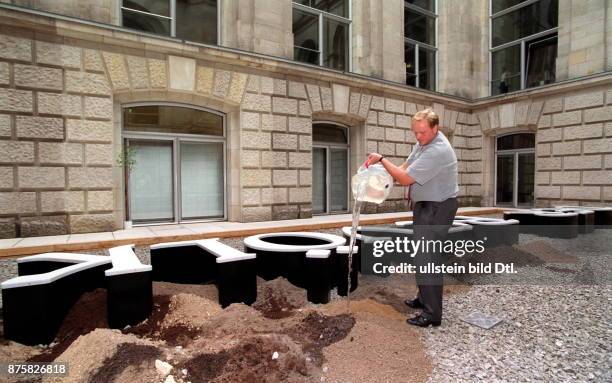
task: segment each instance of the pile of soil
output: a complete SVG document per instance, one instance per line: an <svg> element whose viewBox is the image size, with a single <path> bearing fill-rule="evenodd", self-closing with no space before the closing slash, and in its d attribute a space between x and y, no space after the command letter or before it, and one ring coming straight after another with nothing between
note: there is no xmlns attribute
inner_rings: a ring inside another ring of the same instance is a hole
<svg viewBox="0 0 612 383"><path fill-rule="evenodd" d="M282 278L271 281L258 281L258 301L252 306L233 304L222 310L208 287L154 282L154 309L151 316L140 324L120 330L109 330L106 321L106 298L104 289L86 293L72 309L52 347L28 347L5 341L0 344L0 354L3 360L26 360L68 362L70 371L69 376L54 379L45 377L43 382L163 382L169 374L156 368L156 363L167 362L171 367L169 372L175 382L242 382L265 381L273 382L354 381L425 381L431 367L423 349L418 331L407 326L404 321L410 310L402 304L404 298L414 296L414 286L404 278L394 276L387 278L368 276L361 280L359 289L352 294L350 311L344 298L323 306L307 303L305 290L297 288ZM418 362L418 368L404 368Z"/></svg>

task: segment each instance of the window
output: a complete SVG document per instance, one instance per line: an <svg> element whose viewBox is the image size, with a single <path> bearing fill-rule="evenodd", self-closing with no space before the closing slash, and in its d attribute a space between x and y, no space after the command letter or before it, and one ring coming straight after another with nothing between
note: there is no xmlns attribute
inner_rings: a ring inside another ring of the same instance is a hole
<svg viewBox="0 0 612 383"><path fill-rule="evenodd" d="M218 39L218 13L217 0L123 0L121 9L123 26L129 28L151 33L165 35L189 41L216 44Z"/></svg>
<svg viewBox="0 0 612 383"><path fill-rule="evenodd" d="M406 70L406 84L424 89L435 90L436 86L436 26L437 16L435 13L435 4L434 0L406 0L404 10L404 39L405 51L404 51Z"/></svg>
<svg viewBox="0 0 612 383"><path fill-rule="evenodd" d="M518 133L497 137L496 148L496 205L501 206L533 206L535 162L535 135L531 133Z"/></svg>
<svg viewBox="0 0 612 383"><path fill-rule="evenodd" d="M225 218L225 153L224 120L222 115L204 110L174 105L145 105L126 106L123 110L123 136L125 152L130 154L134 164L130 170L125 172L126 185L126 208L128 218L137 224L218 219Z"/></svg>
<svg viewBox="0 0 612 383"><path fill-rule="evenodd" d="M349 208L348 203L349 193L348 184L348 162L349 154L348 141L348 128L331 123L314 123L313 128L313 146L312 187L313 198L312 207L314 214L323 214L347 212Z"/></svg>
<svg viewBox="0 0 612 383"><path fill-rule="evenodd" d="M492 11L491 20L491 94L494 95L555 82L557 49L558 0L521 1L517 0L491 0Z"/></svg>
<svg viewBox="0 0 612 383"><path fill-rule="evenodd" d="M293 9L294 60L319 65L343 71L350 71L350 56L349 52L350 46L350 12L349 5L351 0L294 0Z"/></svg>

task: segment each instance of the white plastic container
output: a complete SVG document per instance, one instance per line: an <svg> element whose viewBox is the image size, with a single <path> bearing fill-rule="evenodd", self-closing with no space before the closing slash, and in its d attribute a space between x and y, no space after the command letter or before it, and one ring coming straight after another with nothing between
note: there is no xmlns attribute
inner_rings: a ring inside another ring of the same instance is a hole
<svg viewBox="0 0 612 383"><path fill-rule="evenodd" d="M352 190L354 198L358 201L380 204L387 198L393 186L393 178L380 163L367 167L366 168L363 164L352 178Z"/></svg>

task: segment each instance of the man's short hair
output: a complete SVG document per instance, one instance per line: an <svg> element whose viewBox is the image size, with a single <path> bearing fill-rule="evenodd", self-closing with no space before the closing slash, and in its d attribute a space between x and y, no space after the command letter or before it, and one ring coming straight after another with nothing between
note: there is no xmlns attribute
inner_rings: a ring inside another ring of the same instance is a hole
<svg viewBox="0 0 612 383"><path fill-rule="evenodd" d="M426 109L419 111L413 115L412 119L411 120L413 123L425 119L427 120L430 127L431 128L432 128L437 125L439 125L439 118L437 114L430 108L426 108Z"/></svg>

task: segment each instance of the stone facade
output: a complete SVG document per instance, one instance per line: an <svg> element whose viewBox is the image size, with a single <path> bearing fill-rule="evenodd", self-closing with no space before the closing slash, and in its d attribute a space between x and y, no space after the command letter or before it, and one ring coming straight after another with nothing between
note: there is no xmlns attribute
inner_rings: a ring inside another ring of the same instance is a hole
<svg viewBox="0 0 612 383"><path fill-rule="evenodd" d="M368 152L378 151L398 165L408 156L416 140L410 130L410 118L416 111L430 106L440 115L440 126L453 144L459 161L460 199L463 205L494 205L494 137L501 134L526 131L536 133L536 205L549 205L559 203L611 204L612 200L612 83L609 75L495 98L474 100L427 92L391 83L228 50L180 43L71 21L64 21L0 8L0 153L0 237L79 233L121 229L125 214L125 184L116 160L121 150L121 106L133 102L174 102L223 112L226 118L228 220L244 222L312 217L312 123L327 120L348 126L350 135L350 174L354 173ZM376 51L383 35L373 27L362 47L355 47L355 59L369 75L400 81L397 70L399 58ZM445 80L449 91L467 97L479 97L483 87L475 87L463 95L460 90L482 81L482 68L476 68L467 79L455 82ZM366 205L365 212L385 212L406 210L403 187L395 187L389 199L379 206ZM288 57L283 34L275 36L278 45L247 46L253 51ZM380 22L397 23L396 16L379 9ZM357 1L354 15L376 5L370 1ZM287 30L286 20L273 16L273 28ZM471 65L467 62L457 62L459 73ZM445 29L449 36L464 32ZM388 44L404 44L391 39ZM234 38L245 39L246 33Z"/></svg>

